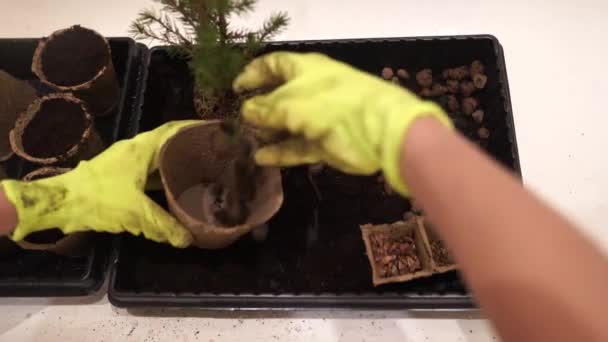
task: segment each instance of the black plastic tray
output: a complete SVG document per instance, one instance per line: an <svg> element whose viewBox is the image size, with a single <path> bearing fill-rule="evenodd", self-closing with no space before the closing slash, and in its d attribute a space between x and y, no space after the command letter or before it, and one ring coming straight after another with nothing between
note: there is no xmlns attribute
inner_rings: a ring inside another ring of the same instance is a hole
<svg viewBox="0 0 608 342"><path fill-rule="evenodd" d="M325 169L316 182L326 196L321 203L316 203L303 168L292 168L283 171L285 202L279 213L271 221L268 239L263 243L257 243L246 237L223 251L208 251L192 248L181 250L129 236L122 236L117 242L110 278L109 299L114 305L123 307L152 306L198 307L211 309L284 309L328 308L423 309L462 309L474 307L473 299L461 281L457 271L399 284L389 284L374 288L358 224L397 221L410 204L397 196L375 198L377 184L373 177L354 177ZM386 66L395 68L404 67L411 71L429 67L435 70L467 64L478 58L485 64L488 81L486 88L478 97L486 113L485 125L493 132L486 150L504 165L519 174L519 163L503 51L497 39L490 35L469 36L279 42L270 44L265 51L284 50L321 52L377 75ZM140 127L142 131L154 128L168 120L193 118L192 97L192 81L186 61L173 60L163 47L152 49L149 62L146 91L142 99ZM162 205L166 206L162 191L148 194ZM317 230L310 229L312 220L318 220Z"/></svg>
<svg viewBox="0 0 608 342"><path fill-rule="evenodd" d="M0 296L77 296L92 294L102 285L108 267L111 244L111 236L104 234L95 234L93 246L83 257L65 257L46 252L21 250L6 238L1 238L3 249L14 247L12 251L4 249L0 256ZM148 50L144 45L136 45L131 38L109 38L113 61L121 89L119 103L114 115L96 119L95 125L106 146L127 134L130 118L138 93L139 78L143 71ZM31 62L34 51L38 43L38 39L0 39L0 68L18 78L26 80L35 86L40 95L49 91L35 77L31 71ZM10 159L2 164L9 178L18 178L37 167L33 164L25 161L15 155Z"/></svg>

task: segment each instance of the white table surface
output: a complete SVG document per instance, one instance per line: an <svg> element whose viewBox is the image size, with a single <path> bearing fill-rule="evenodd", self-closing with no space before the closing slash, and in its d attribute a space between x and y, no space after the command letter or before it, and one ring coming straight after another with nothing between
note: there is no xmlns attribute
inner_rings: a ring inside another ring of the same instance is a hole
<svg viewBox="0 0 608 342"><path fill-rule="evenodd" d="M606 101L608 94L608 20L608 2L601 0L516 0L506 1L446 0L424 1L396 0L373 1L351 0L260 0L257 13L243 22L257 23L272 10L287 10L293 20L289 28L278 40L441 35L488 33L497 36L504 47L514 112L521 165L525 183L581 225L583 231L608 252L608 154L602 148L608 117ZM165 340L244 341L489 341L497 339L489 324L476 312L459 313L310 311L289 313L207 312L192 310L124 310L111 307L102 291L95 297L70 299L0 299L0 341L161 341ZM81 24L95 29L107 36L125 36L130 22L141 8L152 6L149 0L0 0L0 37L39 37L72 24Z"/></svg>

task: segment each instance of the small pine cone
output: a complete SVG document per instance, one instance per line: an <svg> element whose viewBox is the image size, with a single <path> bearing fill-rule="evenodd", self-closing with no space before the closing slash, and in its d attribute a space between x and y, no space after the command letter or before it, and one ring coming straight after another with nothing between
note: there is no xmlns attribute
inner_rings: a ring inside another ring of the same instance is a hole
<svg viewBox="0 0 608 342"><path fill-rule="evenodd" d="M472 76L473 82L474 84L477 89L482 89L486 86L487 82L487 76L483 74L475 74Z"/></svg>
<svg viewBox="0 0 608 342"><path fill-rule="evenodd" d="M433 85L431 89L431 95L434 96L441 96L447 93L448 92L448 88L441 84L437 83Z"/></svg>
<svg viewBox="0 0 608 342"><path fill-rule="evenodd" d="M422 88L419 94L422 97L429 97L433 96L433 93L431 89L429 88Z"/></svg>
<svg viewBox="0 0 608 342"><path fill-rule="evenodd" d="M478 136L482 139L488 139L490 135L490 131L485 127L482 127L478 129Z"/></svg>
<svg viewBox="0 0 608 342"><path fill-rule="evenodd" d="M450 68L446 69L445 68L442 72L442 77L446 80L450 79L450 76L452 72L452 69Z"/></svg>
<svg viewBox="0 0 608 342"><path fill-rule="evenodd" d="M479 74L483 74L485 69L485 68L481 61L477 60L476 60L471 63L470 70L471 75Z"/></svg>
<svg viewBox="0 0 608 342"><path fill-rule="evenodd" d="M463 96L468 97L470 96L477 90L475 84L471 81L462 81L460 84L460 89L463 95Z"/></svg>
<svg viewBox="0 0 608 342"><path fill-rule="evenodd" d="M451 79L446 81L446 87L449 93L455 94L459 91L460 85L459 87L459 82L456 80L451 80Z"/></svg>
<svg viewBox="0 0 608 342"><path fill-rule="evenodd" d="M482 123L485 115L484 111L480 109L478 109L472 113L472 116L475 122L480 123Z"/></svg>
<svg viewBox="0 0 608 342"><path fill-rule="evenodd" d="M407 80L405 79L410 79L410 75L407 70L403 69L398 69L397 72L397 76L402 79Z"/></svg>
<svg viewBox="0 0 608 342"><path fill-rule="evenodd" d="M455 68L451 69L448 70L450 70L448 74L449 78L457 80L462 80L469 76L470 75L468 66L462 66L460 67Z"/></svg>
<svg viewBox="0 0 608 342"><path fill-rule="evenodd" d="M381 73L383 79L384 78L385 80L389 80L393 78L394 74L393 69L389 67L384 67Z"/></svg>
<svg viewBox="0 0 608 342"><path fill-rule="evenodd" d="M477 108L479 103L478 103L477 99L476 99L472 97L467 97L462 100L462 110L464 114L471 115Z"/></svg>
<svg viewBox="0 0 608 342"><path fill-rule="evenodd" d="M460 110L460 105L455 95L449 95L447 101L448 110L453 113L458 112L459 108Z"/></svg>
<svg viewBox="0 0 608 342"><path fill-rule="evenodd" d="M432 70L430 69L423 69L416 74L416 79L419 85L424 88L430 88L432 85L433 81Z"/></svg>

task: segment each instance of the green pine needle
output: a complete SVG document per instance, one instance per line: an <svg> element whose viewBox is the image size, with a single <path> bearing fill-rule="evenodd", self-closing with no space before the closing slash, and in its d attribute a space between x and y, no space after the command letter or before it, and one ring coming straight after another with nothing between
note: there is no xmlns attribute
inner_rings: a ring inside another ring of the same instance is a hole
<svg viewBox="0 0 608 342"><path fill-rule="evenodd" d="M199 91L220 96L231 88L232 82L247 62L258 53L264 42L278 35L289 24L289 16L284 12L273 13L258 30L230 26L230 18L245 15L253 11L257 0L153 0L162 5L160 13L153 10L142 10L130 27L130 33L136 39L162 43L171 47L170 54L191 57L189 65L195 77L195 81Z"/></svg>

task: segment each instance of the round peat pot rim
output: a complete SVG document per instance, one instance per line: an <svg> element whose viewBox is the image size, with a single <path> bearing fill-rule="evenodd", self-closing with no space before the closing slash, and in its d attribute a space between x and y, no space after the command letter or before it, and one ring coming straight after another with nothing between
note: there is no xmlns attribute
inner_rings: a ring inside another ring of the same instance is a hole
<svg viewBox="0 0 608 342"><path fill-rule="evenodd" d="M93 133L94 120L92 116L89 112L85 103L72 95L68 93L53 93L45 96L36 100L30 105L26 111L22 113L15 123L15 127L10 131L9 140L13 151L19 156L31 162L44 165L48 165L67 160L78 153L83 144ZM63 100L74 103L80 106L81 112L84 116L85 124L85 128L79 141L66 151L58 155L51 157L38 157L30 155L25 149L23 145L23 136L29 124L39 113L44 101Z"/></svg>
<svg viewBox="0 0 608 342"><path fill-rule="evenodd" d="M172 184L170 171L164 161L168 153L174 153L174 151L170 151L174 142L179 141L183 135L190 131L195 131L199 130L203 127L220 130L221 120L210 120L188 126L181 129L164 143L159 153L159 170L165 193L171 210L180 223L193 233L194 239L193 245L201 248L216 249L226 247L243 235L249 232L254 228L267 222L279 210L282 205L284 196L282 189L280 170L277 168L264 168L262 179L266 180L265 185L272 189L272 181L276 180L279 183L275 186L281 191L271 192L275 195L263 202L269 206L261 210L255 210L249 214L245 222L241 224L229 227L216 225L212 223L199 220L191 215L179 205L178 198L183 193L178 193ZM209 235L212 240L206 241L202 241L198 239L198 235ZM260 199L254 199L253 203L260 202Z"/></svg>
<svg viewBox="0 0 608 342"><path fill-rule="evenodd" d="M65 256L79 256L80 254L78 251L83 244L87 242L89 233L84 232L76 232L74 233L66 234L55 242L49 243L34 243L24 239L15 243L22 249L36 251L43 251Z"/></svg>
<svg viewBox="0 0 608 342"><path fill-rule="evenodd" d="M34 181L40 179L56 176L67 172L72 170L71 168L55 167L50 166L48 167L42 167L30 172L24 176L23 175L22 181Z"/></svg>
<svg viewBox="0 0 608 342"><path fill-rule="evenodd" d="M112 57L110 46L106 38L94 30L77 25L75 25L68 28L59 30L54 32L48 37L41 39L34 52L31 68L33 72L43 83L62 91L77 91L90 88L95 81L103 75L111 61ZM63 85L59 85L48 79L44 71L42 64L42 56L45 49L54 38L59 37L65 33L71 31L76 31L79 30L91 34L102 41L104 45L108 60L94 76L88 80L78 84L67 86Z"/></svg>
<svg viewBox="0 0 608 342"><path fill-rule="evenodd" d="M164 143L159 154L159 170L163 186L170 192L177 203L177 199L182 194L176 194L170 186L165 180L165 172L160 161L164 159L163 156L167 151L172 142L178 139L178 134L190 130L195 130L202 126L221 125L221 120L211 120L185 127L181 129ZM231 227L221 227L205 222L204 223L221 235L233 235L235 231L239 231L248 229L249 224L242 224ZM188 212L182 209L178 204L175 209L194 222L202 222L188 213Z"/></svg>

